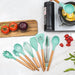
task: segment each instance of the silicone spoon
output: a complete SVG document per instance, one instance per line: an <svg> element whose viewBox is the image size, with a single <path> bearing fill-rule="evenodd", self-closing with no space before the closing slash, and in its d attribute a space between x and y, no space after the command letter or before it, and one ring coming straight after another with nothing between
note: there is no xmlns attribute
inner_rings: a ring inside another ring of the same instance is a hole
<svg viewBox="0 0 75 75"><path fill-rule="evenodd" d="M59 43L60 40L58 36L54 36L52 39L52 44L53 46L51 54L48 65L47 72L49 70L51 63L53 57L54 51L56 47Z"/></svg>
<svg viewBox="0 0 75 75"><path fill-rule="evenodd" d="M65 4L61 3L57 0L53 0L56 2L60 5L62 6L66 13L71 14L74 12L74 6L71 4Z"/></svg>
<svg viewBox="0 0 75 75"><path fill-rule="evenodd" d="M20 63L26 67L32 70L34 70L32 68L23 62L16 58L8 51L4 51L3 54L4 57L11 59L13 59Z"/></svg>
<svg viewBox="0 0 75 75"><path fill-rule="evenodd" d="M23 45L24 50L28 53L29 53L29 55L34 59L32 60L36 63L37 67L41 67L40 66L38 62L34 56L33 53L31 45L27 42L24 42Z"/></svg>
<svg viewBox="0 0 75 75"><path fill-rule="evenodd" d="M30 43L32 47L33 47L36 52L40 63L43 71L44 71L43 65L41 59L40 55L38 51L38 45L37 41L35 37L31 37L33 38L30 38Z"/></svg>
<svg viewBox="0 0 75 75"><path fill-rule="evenodd" d="M22 60L34 70L36 69L26 60L22 57L21 57L17 51L13 50L13 54L16 56L17 56Z"/></svg>
<svg viewBox="0 0 75 75"><path fill-rule="evenodd" d="M35 68L35 69L39 71L39 70L36 66L31 60L24 52L22 46L19 44L15 44L14 46L15 52L16 50L19 54L20 53L25 56L25 57Z"/></svg>
<svg viewBox="0 0 75 75"><path fill-rule="evenodd" d="M47 67L45 67L45 63L44 52L43 48L44 38L44 34L40 33L42 34L38 34L36 35L38 43L40 44L41 48L42 57L44 69Z"/></svg>

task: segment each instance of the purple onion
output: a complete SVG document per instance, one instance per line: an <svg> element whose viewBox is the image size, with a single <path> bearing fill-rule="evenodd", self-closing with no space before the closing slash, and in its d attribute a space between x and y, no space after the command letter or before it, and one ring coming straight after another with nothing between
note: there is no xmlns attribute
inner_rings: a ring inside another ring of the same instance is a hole
<svg viewBox="0 0 75 75"><path fill-rule="evenodd" d="M22 31L26 31L28 27L28 24L25 22L20 22L18 26L18 28Z"/></svg>

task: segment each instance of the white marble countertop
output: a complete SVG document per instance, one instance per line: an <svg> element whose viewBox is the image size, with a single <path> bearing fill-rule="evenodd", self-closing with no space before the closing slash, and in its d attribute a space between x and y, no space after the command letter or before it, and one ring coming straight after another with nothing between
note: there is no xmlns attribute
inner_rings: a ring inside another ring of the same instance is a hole
<svg viewBox="0 0 75 75"><path fill-rule="evenodd" d="M0 75L50 75L48 74L53 75L75 75L75 72L70 72L64 73L63 71L68 68L72 68L71 67L75 68L74 64L72 63L74 62L67 61L67 62L63 60L70 55L67 55L71 52L72 54L75 50L75 41L72 42L72 46L70 47L64 47L62 48L58 46L56 48L53 59L50 70L47 72L48 71L42 72L42 70L41 68L39 72L36 72L38 71L33 72L21 65L15 61L13 60L4 58L2 54L3 52L3 51L7 50L11 52L12 52L14 44L16 43L20 43L22 46L24 41L29 41L29 38L33 36L24 36L22 37L18 37L0 38ZM74 36L75 35L74 32L56 32L58 33L54 32L56 33L52 32L47 32L49 33L44 32L44 21L43 16L44 18L43 13L43 6L45 1L49 1L47 0L0 0L0 22L5 21L21 20L34 19L38 21L38 33L45 33L45 35L48 35L50 39L51 40L54 35L58 35L60 37L60 41L64 43L65 44L67 43L64 40L64 35L67 33ZM73 1L75 0L59 0L63 2ZM51 42L50 45L50 51L51 53L52 46ZM39 52L41 53L40 49L40 45L39 48ZM34 55L37 57L35 52L34 51Z"/></svg>

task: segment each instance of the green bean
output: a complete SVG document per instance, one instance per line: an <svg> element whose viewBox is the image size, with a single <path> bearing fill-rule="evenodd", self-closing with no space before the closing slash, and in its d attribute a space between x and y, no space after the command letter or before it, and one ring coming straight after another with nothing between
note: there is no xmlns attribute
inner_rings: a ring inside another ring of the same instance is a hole
<svg viewBox="0 0 75 75"><path fill-rule="evenodd" d="M74 58L75 58L75 56L70 53L69 54L70 56Z"/></svg>
<svg viewBox="0 0 75 75"><path fill-rule="evenodd" d="M75 69L74 68L70 68L68 69L67 69L63 72L74 71L75 71Z"/></svg>
<svg viewBox="0 0 75 75"><path fill-rule="evenodd" d="M75 61L75 59L71 59L71 61Z"/></svg>
<svg viewBox="0 0 75 75"><path fill-rule="evenodd" d="M66 61L71 59L73 57L68 57L70 58L63 59Z"/></svg>

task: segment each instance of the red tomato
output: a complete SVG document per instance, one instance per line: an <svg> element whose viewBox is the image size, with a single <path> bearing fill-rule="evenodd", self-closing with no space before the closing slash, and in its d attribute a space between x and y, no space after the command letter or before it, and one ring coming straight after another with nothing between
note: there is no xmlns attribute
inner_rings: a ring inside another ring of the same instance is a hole
<svg viewBox="0 0 75 75"><path fill-rule="evenodd" d="M60 46L63 47L64 47L63 43L60 43Z"/></svg>
<svg viewBox="0 0 75 75"><path fill-rule="evenodd" d="M67 34L63 37L68 38L70 36Z"/></svg>
<svg viewBox="0 0 75 75"><path fill-rule="evenodd" d="M3 34L8 34L9 32L9 27L6 25L1 27L1 32L5 33Z"/></svg>
<svg viewBox="0 0 75 75"><path fill-rule="evenodd" d="M13 22L12 21L9 25L10 30L12 31L16 31L18 27L17 23Z"/></svg>

